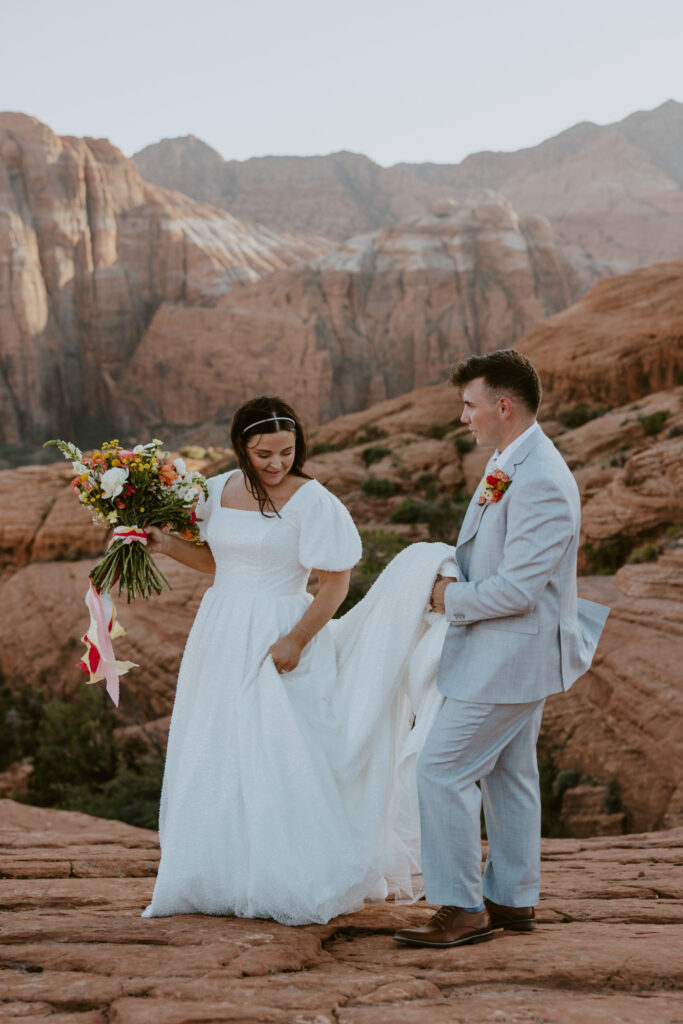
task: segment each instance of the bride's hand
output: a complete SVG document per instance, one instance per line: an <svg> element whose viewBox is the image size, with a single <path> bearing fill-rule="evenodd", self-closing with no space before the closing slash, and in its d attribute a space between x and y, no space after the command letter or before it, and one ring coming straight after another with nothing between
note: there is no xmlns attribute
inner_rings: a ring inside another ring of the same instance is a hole
<svg viewBox="0 0 683 1024"><path fill-rule="evenodd" d="M151 554L169 554L171 543L171 537L157 526L149 526L145 528L147 533L147 551Z"/></svg>
<svg viewBox="0 0 683 1024"><path fill-rule="evenodd" d="M291 671L296 668L300 660L304 644L297 639L289 635L280 639L269 648L267 654L271 656L276 669L279 673Z"/></svg>

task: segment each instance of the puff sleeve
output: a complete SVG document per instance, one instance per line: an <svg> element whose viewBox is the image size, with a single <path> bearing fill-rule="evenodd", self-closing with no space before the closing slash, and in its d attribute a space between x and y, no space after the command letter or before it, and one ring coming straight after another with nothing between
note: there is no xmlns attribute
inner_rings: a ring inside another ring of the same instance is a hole
<svg viewBox="0 0 683 1024"><path fill-rule="evenodd" d="M362 557L362 543L358 532L348 511L341 501L316 481L308 490L307 499L301 511L299 526L299 562L305 568L333 572L340 572L352 568Z"/></svg>

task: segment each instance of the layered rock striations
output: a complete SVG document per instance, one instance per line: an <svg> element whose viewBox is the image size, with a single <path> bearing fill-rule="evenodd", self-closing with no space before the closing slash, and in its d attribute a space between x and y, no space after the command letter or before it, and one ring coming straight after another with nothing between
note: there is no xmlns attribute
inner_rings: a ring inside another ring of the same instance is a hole
<svg viewBox="0 0 683 1024"><path fill-rule="evenodd" d="M444 950L399 949L391 936L397 928L422 924L435 908L379 903L321 925L288 928L272 921L193 915L143 920L139 914L151 897L158 860L157 833L81 814L27 807L0 800L0 906L2 910L0 1015L9 1020L128 1024L177 1024L255 1021L276 1024L434 1024L512 1022L523 1024L599 1024L608 1020L637 1024L673 1024L680 1019L680 990L683 974L677 940L683 918L682 829L616 838L543 841L542 882L537 931L526 934L498 931L489 943Z"/></svg>
<svg viewBox="0 0 683 1024"><path fill-rule="evenodd" d="M211 309L183 307L166 303L159 310L120 381L134 419L157 423L195 423L228 418L246 395L275 391L289 397L312 425L444 378L456 358L514 343L535 324L569 304L578 293L576 281L556 249L547 222L538 218L519 219L509 203L494 193L485 193L463 203L445 203L397 226L355 238L316 259L230 291ZM192 360L183 358L191 338Z"/></svg>
<svg viewBox="0 0 683 1024"><path fill-rule="evenodd" d="M254 281L264 274L320 253L325 246L312 240L278 235L269 229L242 223L229 214L143 182L137 167L106 140L61 138L35 119L19 114L0 114L0 441L15 443L23 439L70 431L85 419L122 422L123 415L114 380L132 355L160 303L212 302L237 281Z"/></svg>
<svg viewBox="0 0 683 1024"><path fill-rule="evenodd" d="M239 162L226 160L194 137L166 140L146 148L134 157L146 179L221 206L246 219L262 221L277 230L319 233L340 241L356 233L398 222L426 205L447 197L462 198L486 187L500 192L524 215L543 215L551 221L561 248L587 286L606 275L622 273L653 262L683 258L681 231L683 216L683 104L670 101L653 110L635 113L614 125L579 124L535 146L512 153L484 152L471 155L456 165L402 164L386 169L358 154L342 153L310 158L268 157Z"/></svg>
<svg viewBox="0 0 683 1024"><path fill-rule="evenodd" d="M655 265L600 282L575 305L540 324L524 337L517 347L531 358L541 374L545 390L554 403L586 402L592 407L617 406L675 385L683 367L683 261Z"/></svg>

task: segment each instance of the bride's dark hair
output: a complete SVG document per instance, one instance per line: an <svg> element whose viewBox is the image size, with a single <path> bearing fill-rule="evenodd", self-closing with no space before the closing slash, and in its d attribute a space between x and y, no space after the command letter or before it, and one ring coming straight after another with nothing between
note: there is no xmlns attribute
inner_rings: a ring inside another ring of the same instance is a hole
<svg viewBox="0 0 683 1024"><path fill-rule="evenodd" d="M279 514L256 472L247 454L247 442L258 435L286 431L292 432L295 436L295 454L293 464L289 472L295 476L311 479L303 470L307 455L307 445L304 427L294 409L281 399L275 396L259 396L247 402L238 409L234 415L231 428L231 443L247 486L251 493L258 502L260 512L265 515Z"/></svg>

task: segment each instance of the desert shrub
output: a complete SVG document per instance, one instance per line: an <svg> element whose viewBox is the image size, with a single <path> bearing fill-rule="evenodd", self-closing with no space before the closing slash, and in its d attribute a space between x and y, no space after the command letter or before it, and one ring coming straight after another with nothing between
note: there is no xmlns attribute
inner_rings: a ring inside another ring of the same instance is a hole
<svg viewBox="0 0 683 1024"><path fill-rule="evenodd" d="M465 435L460 435L454 438L454 442L458 450L461 454L465 454L473 450L476 446L474 439Z"/></svg>
<svg viewBox="0 0 683 1024"><path fill-rule="evenodd" d="M387 498L392 496L396 493L397 489L396 485L391 481L387 479L378 477L369 477L362 483L362 490L365 495L375 498Z"/></svg>
<svg viewBox="0 0 683 1024"><path fill-rule="evenodd" d="M394 511L390 518L390 522L397 524L412 524L426 522L428 517L428 504L410 498L404 500Z"/></svg>
<svg viewBox="0 0 683 1024"><path fill-rule="evenodd" d="M439 501L434 500L418 501L411 498L404 500L393 513L390 521L397 524L408 524L427 523L430 538L448 543L455 543L467 506L467 498L462 499L458 494L455 501L448 497L444 497Z"/></svg>
<svg viewBox="0 0 683 1024"><path fill-rule="evenodd" d="M638 418L642 426L645 436L654 436L661 432L670 414L668 410L659 410L647 416Z"/></svg>
<svg viewBox="0 0 683 1024"><path fill-rule="evenodd" d="M115 722L113 714L105 703L110 698L94 688L84 684L76 699L69 703L54 698L46 705L37 732L33 771L29 783L29 802L45 806L60 806L68 786L86 785L91 786L104 783L114 776L117 766L116 750L113 732Z"/></svg>
<svg viewBox="0 0 683 1024"><path fill-rule="evenodd" d="M137 760L116 743L114 731L117 721L108 697L99 689L84 684L77 697L68 703L54 698L47 704L32 695L21 699L4 697L9 711L2 719L1 728L23 723L17 734L26 737L32 733L32 739L2 749L3 756L15 760L23 756L34 755L34 766L27 793L21 798L24 802L122 820L141 827L156 828L164 762L163 754L146 754Z"/></svg>
<svg viewBox="0 0 683 1024"><path fill-rule="evenodd" d="M622 537L615 540L596 545L589 542L584 543L581 549L585 556L590 572L599 575L612 575L625 563L634 543Z"/></svg>
<svg viewBox="0 0 683 1024"><path fill-rule="evenodd" d="M441 440L450 432L453 430L453 424L445 423L447 424L431 424L427 429L426 436L431 439Z"/></svg>
<svg viewBox="0 0 683 1024"><path fill-rule="evenodd" d="M38 727L44 712L45 702L41 691L32 689L19 693L12 692L8 687L3 685L0 689L0 772L16 761L35 754Z"/></svg>
<svg viewBox="0 0 683 1024"><path fill-rule="evenodd" d="M559 413L558 418L559 422L568 429L575 429L594 419L604 415L607 410L602 407L591 407L585 402L578 402L572 407Z"/></svg>
<svg viewBox="0 0 683 1024"><path fill-rule="evenodd" d="M379 440L387 436L387 431L373 424L369 424L356 436L355 441L356 444L365 444Z"/></svg>
<svg viewBox="0 0 683 1024"><path fill-rule="evenodd" d="M551 755L539 754L537 760L538 766L541 801L541 815L542 819L541 830L542 836L556 838L564 835L561 819L562 800L565 790L572 788L578 784L581 777L579 771L569 770L558 771Z"/></svg>
<svg viewBox="0 0 683 1024"><path fill-rule="evenodd" d="M680 425L675 425L669 430L668 435L669 438L674 438L683 435L683 427L679 426Z"/></svg>
<svg viewBox="0 0 683 1024"><path fill-rule="evenodd" d="M308 451L309 457L314 457L317 455L324 454L336 450L334 445L324 442L315 442L309 446Z"/></svg>
<svg viewBox="0 0 683 1024"><path fill-rule="evenodd" d="M656 546L651 542L647 542L636 548L631 552L626 560L628 564L637 564L656 560L658 553Z"/></svg>
<svg viewBox="0 0 683 1024"><path fill-rule="evenodd" d="M371 446L361 451L361 456L367 467L381 460L392 452L387 446Z"/></svg>
<svg viewBox="0 0 683 1024"><path fill-rule="evenodd" d="M133 768L120 761L112 778L97 786L84 783L75 785L67 784L64 788L62 798L56 806L104 818L120 820L144 828L157 828L160 796L163 778L164 758L160 755L150 755Z"/></svg>
<svg viewBox="0 0 683 1024"><path fill-rule="evenodd" d="M437 482L438 478L435 474L428 472L423 472L415 479L415 487L423 488Z"/></svg>

